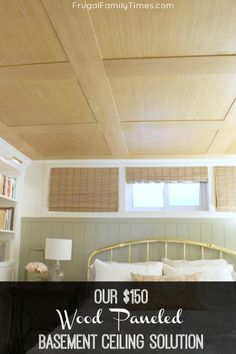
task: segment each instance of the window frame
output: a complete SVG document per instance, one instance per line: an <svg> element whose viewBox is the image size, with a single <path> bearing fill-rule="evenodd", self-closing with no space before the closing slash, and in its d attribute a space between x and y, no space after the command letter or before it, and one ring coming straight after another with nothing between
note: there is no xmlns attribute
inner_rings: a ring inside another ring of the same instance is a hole
<svg viewBox="0 0 236 354"><path fill-rule="evenodd" d="M163 208L153 207L134 207L133 204L133 184L126 184L125 195L126 193L126 206L125 210L127 211L140 212L158 212L162 211L164 212L168 211L173 212L182 212L182 211L186 212L191 211L189 212L196 211L209 211L208 202L208 194L209 192L208 183L203 182L199 182L200 184L200 201L199 206L170 206L169 203L168 186L168 182L159 182L164 184L163 196L164 206Z"/></svg>

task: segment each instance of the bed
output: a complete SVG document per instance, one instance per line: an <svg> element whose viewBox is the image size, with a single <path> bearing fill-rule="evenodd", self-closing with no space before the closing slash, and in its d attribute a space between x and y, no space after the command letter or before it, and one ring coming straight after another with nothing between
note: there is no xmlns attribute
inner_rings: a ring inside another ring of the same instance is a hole
<svg viewBox="0 0 236 354"><path fill-rule="evenodd" d="M87 280L98 281L115 281L132 280L128 278L121 277L117 279L115 277L116 270L121 268L122 266L135 272L135 264L140 272L142 270L141 265L151 265L147 272L149 274L158 269L152 266L158 263L164 263L163 272L171 275L171 268L179 268L178 274L181 267L188 268L187 273L191 274L192 265L201 267L195 268L203 271L205 266L209 271L209 266L214 268L219 273L226 266L232 275L232 280L226 273L219 277L206 277L205 281L228 281L235 280L234 267L236 259L236 251L212 244L190 240L174 239L148 239L146 240L132 241L123 243L119 243L101 248L93 251L88 257L87 274ZM113 271L112 278L106 277L96 273L100 272L100 268L107 272Z"/></svg>

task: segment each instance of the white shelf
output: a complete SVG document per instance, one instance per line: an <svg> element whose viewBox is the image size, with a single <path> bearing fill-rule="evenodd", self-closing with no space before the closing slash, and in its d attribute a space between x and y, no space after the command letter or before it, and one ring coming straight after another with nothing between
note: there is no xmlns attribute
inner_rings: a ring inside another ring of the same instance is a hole
<svg viewBox="0 0 236 354"><path fill-rule="evenodd" d="M4 261L0 261L0 268L6 266L10 266L14 265L14 261L10 260L6 260Z"/></svg>
<svg viewBox="0 0 236 354"><path fill-rule="evenodd" d="M0 204L3 200L5 202L6 201L10 203L15 204L17 203L17 200L3 195L1 193L0 196Z"/></svg>
<svg viewBox="0 0 236 354"><path fill-rule="evenodd" d="M15 234L15 231L13 230L1 230L0 228L0 235L3 234Z"/></svg>

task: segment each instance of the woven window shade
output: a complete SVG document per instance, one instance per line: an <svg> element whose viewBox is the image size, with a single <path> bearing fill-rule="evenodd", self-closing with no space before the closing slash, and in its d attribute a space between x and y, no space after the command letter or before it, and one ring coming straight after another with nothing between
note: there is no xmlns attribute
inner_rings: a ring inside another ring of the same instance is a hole
<svg viewBox="0 0 236 354"><path fill-rule="evenodd" d="M226 166L222 166L214 168L215 176L216 200L216 209L219 211L235 212L236 210L236 167Z"/></svg>
<svg viewBox="0 0 236 354"><path fill-rule="evenodd" d="M118 211L118 168L52 168L50 173L49 196L49 211L94 212L109 212Z"/></svg>
<svg viewBox="0 0 236 354"><path fill-rule="evenodd" d="M208 182L208 174L207 167L179 167L155 168L126 168L126 183L159 182L182 182L186 181L201 182Z"/></svg>

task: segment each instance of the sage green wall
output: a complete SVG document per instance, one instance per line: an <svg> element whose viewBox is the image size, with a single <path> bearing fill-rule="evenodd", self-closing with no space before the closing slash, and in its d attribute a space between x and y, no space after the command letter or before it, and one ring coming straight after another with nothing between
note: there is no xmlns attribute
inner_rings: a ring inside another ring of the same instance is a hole
<svg viewBox="0 0 236 354"><path fill-rule="evenodd" d="M24 280L24 266L31 260L42 260L42 254L39 252L32 252L31 249L43 249L46 237L68 238L73 240L73 252L72 261L63 262L63 266L66 280L86 280L86 267L88 256L92 250L123 241L157 238L189 239L199 241L216 244L236 251L236 220L232 219L115 219L108 218L104 219L60 218L23 218L22 223L21 242L20 269L19 274L20 280ZM182 249L176 248L170 251L170 257L176 258L181 256ZM190 246L187 255L190 258L197 258L201 255L193 251ZM133 255L135 260L140 260L140 252L134 249ZM124 260L124 254L119 254L119 260ZM206 257L217 257L217 254L206 255ZM154 258L154 253L150 253Z"/></svg>

